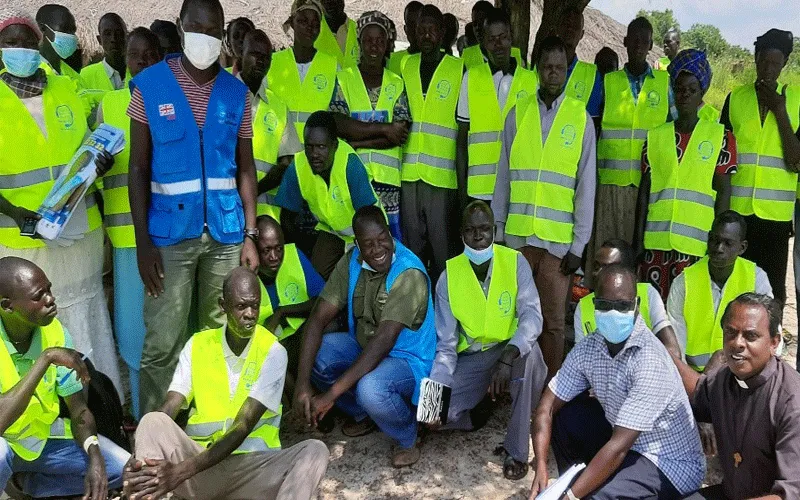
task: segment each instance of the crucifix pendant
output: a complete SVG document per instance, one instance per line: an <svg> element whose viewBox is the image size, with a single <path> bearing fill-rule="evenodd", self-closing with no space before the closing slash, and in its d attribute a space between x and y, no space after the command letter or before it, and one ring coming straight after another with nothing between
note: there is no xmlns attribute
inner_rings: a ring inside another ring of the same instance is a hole
<svg viewBox="0 0 800 500"><path fill-rule="evenodd" d="M742 457L740 453L739 452L735 452L733 455L734 463L735 468L739 468L738 467L742 461Z"/></svg>

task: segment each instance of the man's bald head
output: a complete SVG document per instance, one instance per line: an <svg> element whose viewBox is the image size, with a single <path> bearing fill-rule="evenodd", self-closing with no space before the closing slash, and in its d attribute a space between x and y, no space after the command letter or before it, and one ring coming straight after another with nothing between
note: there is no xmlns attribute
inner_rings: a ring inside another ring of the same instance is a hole
<svg viewBox="0 0 800 500"><path fill-rule="evenodd" d="M633 271L628 267L620 263L616 263L604 267L597 276L596 297L608 300L634 300L637 295L637 277Z"/></svg>
<svg viewBox="0 0 800 500"><path fill-rule="evenodd" d="M44 276L44 272L37 265L30 261L17 257L4 257L0 259L0 298L9 298L14 299L19 295L21 287L35 279L39 275Z"/></svg>
<svg viewBox="0 0 800 500"><path fill-rule="evenodd" d="M389 229L385 214L383 212L379 207L373 205L369 205L360 208L353 216L352 224L354 232L358 233L360 228L363 228L371 224L375 224L389 232Z"/></svg>
<svg viewBox="0 0 800 500"><path fill-rule="evenodd" d="M474 214L478 213L482 213L488 216L489 220L494 220L494 216L493 212L491 208L485 201L481 200L474 200L467 205L464 210L462 217L461 223L463 228L466 223Z"/></svg>
<svg viewBox="0 0 800 500"><path fill-rule="evenodd" d="M257 293L261 292L258 278L254 272L247 268L239 266L235 268L228 273L223 282L223 301L227 302L243 293L255 291Z"/></svg>
<svg viewBox="0 0 800 500"><path fill-rule="evenodd" d="M284 240L284 236L282 228L280 224L277 220L272 217L268 215L262 215L257 217L256 226L260 234L266 234L264 233L274 232L279 238L282 244Z"/></svg>

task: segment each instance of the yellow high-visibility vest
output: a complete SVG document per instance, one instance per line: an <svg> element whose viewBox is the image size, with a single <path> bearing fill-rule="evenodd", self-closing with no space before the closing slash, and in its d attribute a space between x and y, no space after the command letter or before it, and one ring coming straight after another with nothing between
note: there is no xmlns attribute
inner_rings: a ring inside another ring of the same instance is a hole
<svg viewBox="0 0 800 500"><path fill-rule="evenodd" d="M707 103L703 103L698 112L698 118L703 119L719 122L721 116L721 112L713 106Z"/></svg>
<svg viewBox="0 0 800 500"><path fill-rule="evenodd" d="M225 327L196 333L192 338L191 361L191 375L195 406L197 411L191 416L185 429L188 437L208 448L223 437L233 423L238 413L249 395L251 386L256 382L272 346L277 340L268 330L257 324L250 342L249 349L234 397L230 398L228 372L223 353ZM254 452L263 452L280 449L279 430L282 408L277 413L267 410L261 417L253 430L233 453L238 454Z"/></svg>
<svg viewBox="0 0 800 500"><path fill-rule="evenodd" d="M723 333L720 321L728 304L743 293L755 291L756 269L755 263L740 257L736 260L733 271L724 286L721 300L718 309L714 309L711 278L708 268L708 257L706 256L684 270L686 294L683 311L687 331L686 360L688 365L701 373L714 353L723 347Z"/></svg>
<svg viewBox="0 0 800 500"><path fill-rule="evenodd" d="M75 91L75 84L65 76L49 75L42 95L47 137L43 135L39 127L23 103L5 83L0 82L0 138L0 192L12 205L20 206L35 212L52 188L55 180L83 142L87 129L83 104ZM14 220L5 214L0 214L0 245L12 248L35 248L44 246L43 240L21 236L19 228ZM96 190L93 186L87 193L84 200L87 208L89 232L101 226L101 218L96 203Z"/></svg>
<svg viewBox="0 0 800 500"><path fill-rule="evenodd" d="M573 239L574 211L574 195L577 181L576 177L582 151L582 146L587 117L585 107L581 101L565 96L547 138L543 145L540 112L535 94L517 106L517 134L512 144L510 156L510 202L505 231L509 234L524 237L534 235L543 240L558 243L571 243Z"/></svg>
<svg viewBox="0 0 800 500"><path fill-rule="evenodd" d="M476 44L471 46L465 47L461 57L464 62L464 67L468 70L487 62L482 52L480 45ZM525 68L527 67L526 61L522 57L521 50L517 47L511 47L511 57L517 61L518 66Z"/></svg>
<svg viewBox="0 0 800 500"><path fill-rule="evenodd" d="M358 32L357 23L353 20L348 18L346 22L347 32L346 43L344 52L343 52L335 35L329 26L325 17L323 16L320 23L320 32L313 46L319 51L335 57L341 68L354 67L358 65L360 58L360 48L358 40Z"/></svg>
<svg viewBox="0 0 800 500"><path fill-rule="evenodd" d="M329 183L313 172L304 151L298 152L294 157L294 162L301 194L308 204L311 211L318 220L317 229L337 235L347 243L351 243L355 240L352 225L352 218L355 214L346 174L348 162L350 155L357 156L356 151L340 138L333 165L331 169ZM379 200L375 205L380 206ZM370 186L373 193L374 189Z"/></svg>
<svg viewBox="0 0 800 500"><path fill-rule="evenodd" d="M24 412L2 435L16 455L29 462L38 458L49 439L72 439L70 420L58 418L59 412L59 402L56 390L57 382L57 367L51 364L38 384ZM22 380L4 343L0 341L0 384L6 393ZM42 351L50 347L64 347L65 343L64 329L57 318L51 324L40 328Z"/></svg>
<svg viewBox="0 0 800 500"><path fill-rule="evenodd" d="M471 197L490 201L493 195L496 181L497 166L500 156L502 144L501 135L507 114L515 106L518 101L526 99L529 95L534 95L538 86L538 73L517 66L504 108L500 109L497 92L493 82L493 75L487 62L470 69L467 74L468 84L468 98L470 118L468 144L468 193Z"/></svg>
<svg viewBox="0 0 800 500"><path fill-rule="evenodd" d="M730 95L729 110L730 120L737 143L737 173L730 178L732 184L730 205L732 209L743 215L755 215L762 219L780 221L791 221L793 216L798 174L788 170L784 158L784 152L775 115L769 112L762 126L758 102L754 84L749 84L733 90ZM793 131L800 127L800 88L789 85L786 89L786 107Z"/></svg>
<svg viewBox="0 0 800 500"><path fill-rule="evenodd" d="M574 325L574 328L580 328L584 336L588 336L597 330L595 315L595 307L593 301L596 293L592 292L580 300L578 307L580 308L582 325ZM652 320L649 309L649 298L648 291L651 286L649 283L637 283L637 296L639 300L639 314L645 322L648 327L652 330Z"/></svg>
<svg viewBox="0 0 800 500"><path fill-rule="evenodd" d="M461 59L446 55L442 59L433 75L426 94L424 96L420 76L421 54L414 54L407 57L403 69L403 74L413 123L404 150L401 177L403 182L412 182L421 180L432 186L451 189L457 189L457 180L455 163L456 153L457 124L455 118L463 66Z"/></svg>
<svg viewBox="0 0 800 500"><path fill-rule="evenodd" d="M656 70L665 71L667 71L668 67L671 62L669 58L665 56L666 57L662 57L657 61Z"/></svg>
<svg viewBox="0 0 800 500"><path fill-rule="evenodd" d="M268 88L274 92L288 107L287 123L295 126L300 142L304 142L303 133L307 119L313 112L321 110L328 110L335 87L337 63L334 57L319 51L315 55L305 77L301 83L296 61L291 47L274 54L271 66L267 76L268 80Z"/></svg>
<svg viewBox="0 0 800 500"><path fill-rule="evenodd" d="M283 261L276 277L276 289L280 306L300 304L309 300L304 271L295 244L285 244ZM259 311L258 323L263 325L264 321L272 315L274 311L266 288L259 278L261 290L261 301ZM305 322L306 318L294 317L285 317L289 326L283 328L279 340L282 340L294 334Z"/></svg>
<svg viewBox="0 0 800 500"><path fill-rule="evenodd" d="M446 262L448 293L452 313L461 325L463 332L459 339L457 352L462 352L478 341L484 350L512 338L517 328L516 313L518 251L494 244L491 280L487 297L484 293L467 256L462 253Z"/></svg>
<svg viewBox="0 0 800 500"><path fill-rule="evenodd" d="M355 150L367 168L371 179L380 183L399 187L401 178L402 151L401 146L387 149L378 149L362 148ZM373 111L372 105L364 82L358 67L350 67L338 72L338 82L343 92L351 114L369 112ZM384 69L380 95L374 111L387 113L389 123L393 122L393 114L396 101L404 91L404 84L402 78L388 70Z"/></svg>
<svg viewBox="0 0 800 500"><path fill-rule="evenodd" d="M267 88L264 93L266 100L258 96L253 97L257 100L257 106L253 118L253 127L254 135L252 140L257 180L260 182L278 162L278 156L282 138L287 124L288 109L285 103L271 90ZM257 215L269 215L280 222L280 208L275 201L278 189L277 187L269 191L261 194L257 197Z"/></svg>
<svg viewBox="0 0 800 500"><path fill-rule="evenodd" d="M643 146L648 131L666 122L669 111L669 75L662 71L653 71L653 77L647 76L636 102L634 101L628 77L625 69L604 75L605 101L600 138L597 145L597 163L600 184L627 186L631 185L638 186L641 178L641 158Z"/></svg>
<svg viewBox="0 0 800 500"><path fill-rule="evenodd" d="M388 61L386 65L386 69L398 75L402 75L402 69L406 59L409 54L408 49L393 52L390 56Z"/></svg>
<svg viewBox="0 0 800 500"><path fill-rule="evenodd" d="M679 165L675 143L675 127L672 121L648 132L648 155L651 167L651 185L649 195L649 204L644 239L645 248L652 250L676 250L682 253L699 257L706 254L708 233L714 220L716 193L712 186L718 158L722 147L725 131L720 123L702 119L697 123Z"/></svg>
<svg viewBox="0 0 800 500"><path fill-rule="evenodd" d="M115 158L114 165L103 178L104 221L107 233L112 244L116 248L132 248L136 246L135 235L129 200L128 179L130 151L130 119L127 115L127 109L131 99L131 93L127 88L106 93L102 103L103 121L124 131L126 143L124 148Z"/></svg>
<svg viewBox="0 0 800 500"><path fill-rule="evenodd" d="M108 76L104 63L101 61L85 67L80 71L80 78L81 84L92 106L95 107L99 104L107 93L116 90ZM127 69L124 79L124 88L127 87L127 83L131 77Z"/></svg>
<svg viewBox="0 0 800 500"><path fill-rule="evenodd" d="M596 80L597 68L594 64L585 62L578 60L568 80L564 91L567 96L577 99L587 105L593 92L594 86Z"/></svg>
<svg viewBox="0 0 800 500"><path fill-rule="evenodd" d="M75 70L64 61L60 61L59 69L55 70L49 63L43 59L40 66L45 72L47 76L65 76L75 84L75 91L81 99L83 106L85 119L89 117L92 109L96 104L83 85L79 72ZM0 72L5 71L0 69Z"/></svg>

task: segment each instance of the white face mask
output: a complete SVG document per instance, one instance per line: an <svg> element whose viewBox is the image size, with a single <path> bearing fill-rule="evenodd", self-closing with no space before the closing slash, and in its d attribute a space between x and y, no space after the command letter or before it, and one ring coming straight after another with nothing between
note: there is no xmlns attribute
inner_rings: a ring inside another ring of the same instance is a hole
<svg viewBox="0 0 800 500"><path fill-rule="evenodd" d="M184 53L194 67L200 70L205 70L218 61L221 52L222 40L205 34L192 32L184 32L183 43Z"/></svg>

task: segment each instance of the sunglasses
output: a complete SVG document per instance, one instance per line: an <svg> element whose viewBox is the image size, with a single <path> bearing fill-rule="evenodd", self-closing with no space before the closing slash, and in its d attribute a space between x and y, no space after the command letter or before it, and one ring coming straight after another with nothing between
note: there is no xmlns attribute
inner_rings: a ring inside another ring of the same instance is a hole
<svg viewBox="0 0 800 500"><path fill-rule="evenodd" d="M613 310L621 312L628 312L634 310L638 303L638 298L634 300L608 300L606 299L594 298L593 303L596 311L609 311Z"/></svg>

